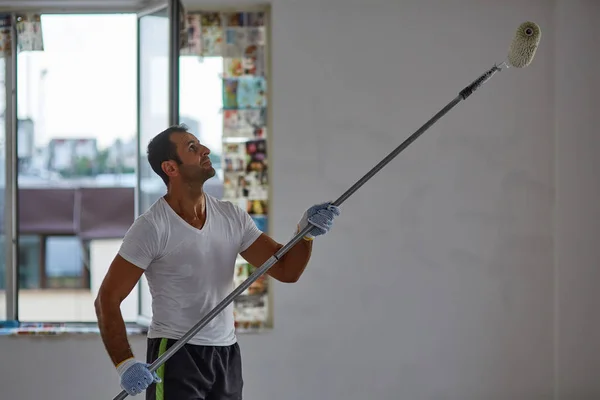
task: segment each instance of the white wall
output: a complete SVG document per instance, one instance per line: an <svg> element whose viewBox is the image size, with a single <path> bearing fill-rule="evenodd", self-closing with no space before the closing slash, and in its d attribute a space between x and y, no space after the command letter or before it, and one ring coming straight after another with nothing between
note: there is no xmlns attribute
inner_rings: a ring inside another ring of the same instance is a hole
<svg viewBox="0 0 600 400"><path fill-rule="evenodd" d="M467 84L504 57L515 28L527 18L538 22L545 33L535 61L528 69L502 71L464 103L451 112L346 202L333 232L316 243L312 264L299 284L275 286L275 330L269 334L242 336L247 399L379 399L544 400L552 398L558 381L562 400L597 398L600 382L594 375L600 360L597 304L600 252L592 240L597 237L600 188L593 172L600 164L594 153L600 146L593 134L596 99L591 98L600 81L593 73L600 27L591 17L598 14L598 5L592 1L560 0L552 1L408 0L402 1L274 0L273 11L273 201L274 237L285 242L302 211L315 202L335 198L457 94ZM6 398L105 400L120 392L99 338L0 338L1 353L12 362L1 366L0 385ZM144 338L131 338L137 355L144 357Z"/></svg>
<svg viewBox="0 0 600 400"><path fill-rule="evenodd" d="M588 0L584 1L559 2L557 6L555 39L556 43L555 60L556 82L555 88L556 156L555 164L556 178L555 250L556 262L558 341L557 353L559 370L558 389L562 399L600 399L600 251L598 243L600 232L600 131L597 120L600 109L600 80L598 76L600 58L598 50L600 41L600 2Z"/></svg>

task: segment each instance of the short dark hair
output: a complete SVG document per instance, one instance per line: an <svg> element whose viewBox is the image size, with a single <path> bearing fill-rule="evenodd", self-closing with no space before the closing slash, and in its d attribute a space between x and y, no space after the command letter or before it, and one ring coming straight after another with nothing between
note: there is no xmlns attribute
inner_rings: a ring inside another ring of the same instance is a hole
<svg viewBox="0 0 600 400"><path fill-rule="evenodd" d="M180 164L182 163L177 153L176 146L170 139L172 133L180 132L184 133L188 131L189 128L184 124L180 124L169 127L155 136L149 143L147 147L147 155L148 161L152 169L164 182L168 187L169 178L162 169L161 165L163 162L172 160Z"/></svg>

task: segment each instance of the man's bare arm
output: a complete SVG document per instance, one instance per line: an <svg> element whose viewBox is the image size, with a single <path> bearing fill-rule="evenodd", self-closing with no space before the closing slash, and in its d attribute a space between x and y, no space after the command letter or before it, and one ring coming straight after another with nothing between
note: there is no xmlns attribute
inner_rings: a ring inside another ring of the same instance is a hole
<svg viewBox="0 0 600 400"><path fill-rule="evenodd" d="M117 255L112 262L99 290L97 297L94 303L102 340L109 355L112 361L115 366L128 359L134 357L128 342L125 323L121 313L120 306L122 302L131 292L140 278L144 271L140 268L125 260L121 256Z"/></svg>
<svg viewBox="0 0 600 400"><path fill-rule="evenodd" d="M302 240L296 244L278 261L270 268L267 274L280 282L289 283L293 283L298 281L303 273L310 259L312 251L312 241ZM284 246L277 242L267 235L262 233L257 240L244 251L240 255L254 267L258 268Z"/></svg>

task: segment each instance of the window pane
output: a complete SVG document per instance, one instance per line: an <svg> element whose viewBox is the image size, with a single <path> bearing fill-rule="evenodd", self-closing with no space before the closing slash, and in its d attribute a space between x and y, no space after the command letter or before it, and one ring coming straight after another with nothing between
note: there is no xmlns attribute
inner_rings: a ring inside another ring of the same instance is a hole
<svg viewBox="0 0 600 400"><path fill-rule="evenodd" d="M45 260L45 264L46 284L48 288L78 288L85 285L81 282L84 278L84 264L87 264L88 260L84 259L84 253L82 249L83 244L78 237L46 237Z"/></svg>
<svg viewBox="0 0 600 400"><path fill-rule="evenodd" d="M218 198L223 198L222 138L223 126L222 98L223 88L223 59L219 57L207 57L202 59L191 56L180 56L180 86L179 90L180 116L180 121L188 126L191 132L199 138L200 142L209 148L211 161L216 171L216 175L205 183L205 189L207 193ZM201 86L202 90L198 90Z"/></svg>
<svg viewBox="0 0 600 400"><path fill-rule="evenodd" d="M166 8L153 14L144 16L139 19L139 51L140 60L139 77L140 85L139 89L140 137L140 177L139 212L143 213L161 196L166 192L166 187L160 177L154 173L147 160L146 149L149 141L157 134L169 126L169 71L168 67L169 53L169 20ZM139 316L147 323L152 315L150 292L146 277L142 276L140 283L140 295L141 299Z"/></svg>
<svg viewBox="0 0 600 400"><path fill-rule="evenodd" d="M19 317L26 322L35 320L77 322L96 322L93 304L99 285L116 253L121 239L135 217L136 147L137 115L136 14L111 14L82 15L54 14L42 15L43 51L23 51L18 54L18 111L19 265L20 286L19 297ZM123 314L127 321L135 320L138 297L137 290L125 300L124 309L133 310Z"/></svg>
<svg viewBox="0 0 600 400"><path fill-rule="evenodd" d="M149 141L157 134L169 126L169 70L168 66L169 54L169 22L167 10L165 9L154 14L141 17L139 21L139 37L140 67L139 71L140 87L139 109L140 115L140 201L139 208L140 212L144 212L161 196L165 193L166 188L163 182L153 171L147 161L146 150Z"/></svg>
<svg viewBox="0 0 600 400"><path fill-rule="evenodd" d="M33 236L21 235L19 239L19 287L22 289L37 289L41 287L41 270L40 266L41 258L41 237L37 236Z"/></svg>

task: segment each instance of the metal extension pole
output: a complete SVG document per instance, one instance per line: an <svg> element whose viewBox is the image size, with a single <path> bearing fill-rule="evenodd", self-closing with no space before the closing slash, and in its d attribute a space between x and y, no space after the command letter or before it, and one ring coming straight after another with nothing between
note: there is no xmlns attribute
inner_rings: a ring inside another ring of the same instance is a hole
<svg viewBox="0 0 600 400"><path fill-rule="evenodd" d="M287 244L278 251L213 309L208 313L180 339L150 365L149 370L154 372L171 357L205 326L254 282L265 273L285 254L309 232L314 227L309 224L292 238ZM409 137L337 199L331 204L339 206L394 158L460 102L468 97L497 72L501 70L498 66L494 67L487 71L471 84L463 89L460 94ZM124 400L128 395L124 390L112 400Z"/></svg>

